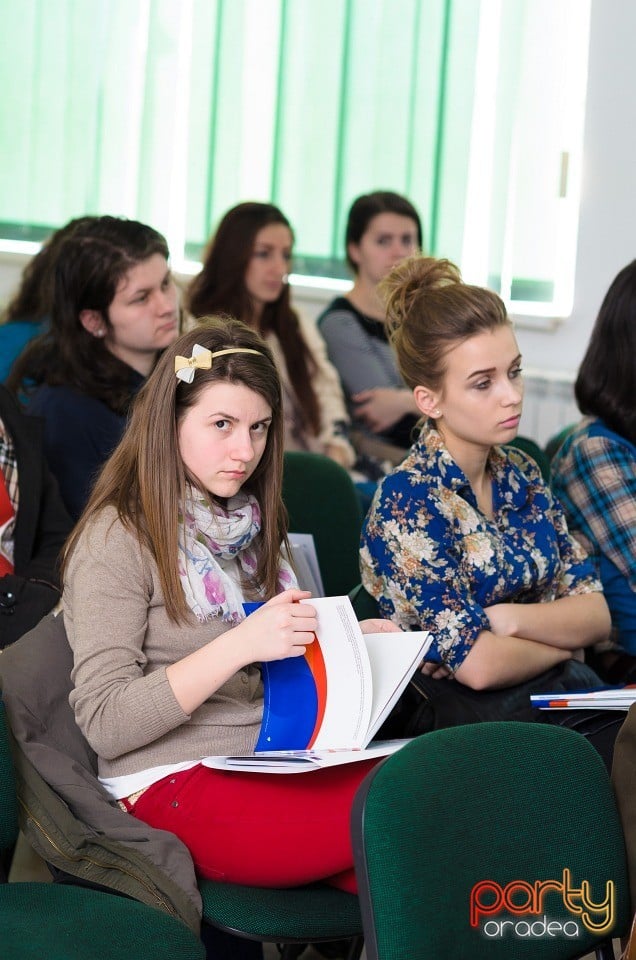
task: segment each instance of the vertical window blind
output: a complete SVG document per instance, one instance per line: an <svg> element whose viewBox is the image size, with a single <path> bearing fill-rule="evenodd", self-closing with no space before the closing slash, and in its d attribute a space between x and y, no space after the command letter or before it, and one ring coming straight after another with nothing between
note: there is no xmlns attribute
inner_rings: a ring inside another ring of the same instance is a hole
<svg viewBox="0 0 636 960"><path fill-rule="evenodd" d="M427 251L457 261L468 280L490 285L524 313L565 316L571 305L579 195L590 0L5 0L0 6L0 133L3 145L3 174L0 180L0 237L37 239L81 213L110 213L140 218L167 234L175 261L196 260L224 210L245 199L269 200L282 207L296 233L295 273L333 278L347 276L342 239L347 210L355 196L379 188L405 193L421 211Z"/></svg>

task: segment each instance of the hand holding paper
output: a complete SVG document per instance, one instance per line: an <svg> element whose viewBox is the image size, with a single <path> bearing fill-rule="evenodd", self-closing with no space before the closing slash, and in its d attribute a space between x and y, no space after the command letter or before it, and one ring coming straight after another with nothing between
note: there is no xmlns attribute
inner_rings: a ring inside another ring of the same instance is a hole
<svg viewBox="0 0 636 960"><path fill-rule="evenodd" d="M263 662L304 656L308 646L314 642L317 623L315 611L310 602L301 604L297 601L307 601L310 595L308 591L290 589L279 594L264 604L254 605L258 608L236 628L241 642L247 646L248 652L244 663Z"/></svg>
<svg viewBox="0 0 636 960"><path fill-rule="evenodd" d="M254 757L204 758L205 765L236 769L260 769L264 772L300 772L303 758L315 766L365 759L367 746L388 715L431 643L431 635L421 632L404 632L387 626L386 621L374 621L382 627L380 632L363 633L347 596L302 600L298 606L310 606L317 614L316 642L307 646L305 655L262 663L265 702L261 730ZM393 742L373 747L375 756L392 752L400 743ZM294 752L293 762L286 763L285 755ZM371 620L364 629L375 624Z"/></svg>

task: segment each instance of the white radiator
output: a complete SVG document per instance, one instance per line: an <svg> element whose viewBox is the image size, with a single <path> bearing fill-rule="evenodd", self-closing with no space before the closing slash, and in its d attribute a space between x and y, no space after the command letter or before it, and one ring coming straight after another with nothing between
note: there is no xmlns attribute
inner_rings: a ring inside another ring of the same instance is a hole
<svg viewBox="0 0 636 960"><path fill-rule="evenodd" d="M524 373L525 391L523 413L519 431L521 435L532 438L543 448L548 440L565 427L579 420L581 416L576 405L573 388L575 377L574 373L555 371L543 371L525 368Z"/></svg>

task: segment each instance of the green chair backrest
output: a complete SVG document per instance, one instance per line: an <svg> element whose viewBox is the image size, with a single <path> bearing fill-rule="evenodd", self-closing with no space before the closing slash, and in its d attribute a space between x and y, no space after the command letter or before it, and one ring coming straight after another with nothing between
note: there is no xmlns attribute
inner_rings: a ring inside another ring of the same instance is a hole
<svg viewBox="0 0 636 960"><path fill-rule="evenodd" d="M629 928L630 912L623 835L607 771L599 755L583 736L561 726L509 722L468 725L431 732L415 739L372 771L360 787L352 810L352 833L368 960L479 960L487 958L542 960L582 956L603 939L622 936ZM606 931L596 933L587 926L606 922ZM583 896L597 905L596 909L583 906ZM547 888L536 888L543 881L552 884Z"/></svg>
<svg viewBox="0 0 636 960"><path fill-rule="evenodd" d="M359 580L359 541L362 522L362 512L354 484L346 470L326 456L314 453L291 451L284 454L283 499L289 514L289 531L297 533L309 533L313 535L326 596L347 594Z"/></svg>
<svg viewBox="0 0 636 960"><path fill-rule="evenodd" d="M530 438L522 436L518 436L506 446L511 446L521 450L533 459L539 468L543 478L546 483L550 483L550 459L545 452L536 441Z"/></svg>
<svg viewBox="0 0 636 960"><path fill-rule="evenodd" d="M358 583L348 594L358 621L366 619L377 618L381 616L378 607L377 601L366 590L362 583Z"/></svg>
<svg viewBox="0 0 636 960"><path fill-rule="evenodd" d="M572 423L562 429L548 440L545 446L545 452L550 462L552 461L566 438L575 428L576 424Z"/></svg>
<svg viewBox="0 0 636 960"><path fill-rule="evenodd" d="M205 950L200 938L176 916L125 897L73 885L38 882L6 882L12 852L18 837L18 809L15 774L10 750L8 725L4 703L0 699L0 956L22 960L45 957L49 960L85 960L90 957L107 957L111 960L122 960L133 957L137 960L166 960L179 957L183 960L205 960Z"/></svg>

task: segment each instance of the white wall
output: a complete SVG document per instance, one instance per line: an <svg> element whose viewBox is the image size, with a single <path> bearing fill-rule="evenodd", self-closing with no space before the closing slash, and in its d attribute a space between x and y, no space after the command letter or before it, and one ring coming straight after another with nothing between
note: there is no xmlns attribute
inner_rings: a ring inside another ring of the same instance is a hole
<svg viewBox="0 0 636 960"><path fill-rule="evenodd" d="M607 288L618 271L636 257L636 61L634 49L636 34L636 3L632 0L592 0L588 82L584 144L582 190L577 252L573 314L554 330L532 329L526 324L518 326L518 335L526 369L575 372L582 358L596 314ZM314 312L320 295L308 293L310 310Z"/></svg>
<svg viewBox="0 0 636 960"><path fill-rule="evenodd" d="M633 53L636 34L636 4L631 0L592 0L588 88L584 147L582 192L573 313L554 330L534 329L525 324L518 331L526 370L567 371L572 376L581 360L598 307L609 284L620 268L636 257L636 182L636 58ZM24 260L13 255L0 255L0 304L17 285ZM316 315L332 293L297 287L294 300L311 315Z"/></svg>
<svg viewBox="0 0 636 960"><path fill-rule="evenodd" d="M0 251L0 306L6 302L9 296L18 285L21 271L26 261L25 257Z"/></svg>
<svg viewBox="0 0 636 960"><path fill-rule="evenodd" d="M616 273L636 256L636 82L636 58L633 53L636 34L636 4L631 0L592 0L588 88L584 145L582 194L578 241L573 314L554 332L520 330L519 337L526 367L575 370L581 360L597 312L606 290Z"/></svg>

